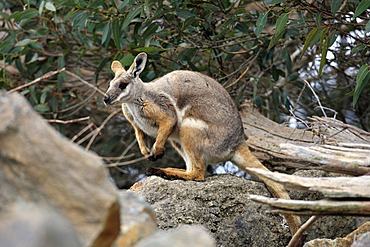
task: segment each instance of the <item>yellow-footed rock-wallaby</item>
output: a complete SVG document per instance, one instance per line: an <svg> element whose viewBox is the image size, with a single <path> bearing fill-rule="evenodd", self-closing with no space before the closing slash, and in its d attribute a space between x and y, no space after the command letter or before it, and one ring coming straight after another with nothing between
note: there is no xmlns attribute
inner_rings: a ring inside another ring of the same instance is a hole
<svg viewBox="0 0 370 247"><path fill-rule="evenodd" d="M165 151L164 145L167 139L183 158L186 164L186 170L175 168L152 168L148 170L148 175L156 175L168 179L205 180L205 165L220 162L231 161L241 169L250 173L264 182L274 197L289 198L288 194L280 184L258 176L249 171L248 168L257 168L266 169L250 151L246 143L241 119L236 106L226 90L215 80L200 73L182 70L172 72L151 82L145 83L138 77L145 67L148 56L144 53L139 53L130 68L126 71L119 61L114 61L111 66L116 77L111 81L103 103L110 105L118 102L122 104L123 114L133 127L141 153L150 160L156 160L162 157ZM286 216L289 225L292 233L296 231L300 224L298 217ZM144 134L155 138L155 142L151 150L145 145Z"/></svg>

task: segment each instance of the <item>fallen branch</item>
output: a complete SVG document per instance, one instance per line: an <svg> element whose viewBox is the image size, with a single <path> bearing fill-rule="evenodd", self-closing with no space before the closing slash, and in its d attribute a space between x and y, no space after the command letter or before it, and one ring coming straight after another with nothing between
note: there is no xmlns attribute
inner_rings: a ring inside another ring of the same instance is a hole
<svg viewBox="0 0 370 247"><path fill-rule="evenodd" d="M370 198L370 176L350 177L335 177L315 178L303 177L292 175L283 174L275 172L266 171L261 169L249 168L248 170L261 176L283 184L285 187L297 190L310 191L317 191L322 193L326 196L330 198Z"/></svg>
<svg viewBox="0 0 370 247"><path fill-rule="evenodd" d="M354 200L350 201L328 200L326 199L315 201L292 200L272 198L256 195L249 195L250 199L254 201L262 203L267 204L272 207L271 212L275 213L279 213L301 215L329 215L352 216L370 216L370 201L358 201Z"/></svg>
<svg viewBox="0 0 370 247"><path fill-rule="evenodd" d="M287 143L280 144L281 152L287 155L294 156L304 161L308 164L316 163L316 169L318 168L322 170L354 175L364 175L370 172L370 146L365 144L353 144L352 147L348 147L348 143L338 143L337 146L331 145L324 145L304 146Z"/></svg>

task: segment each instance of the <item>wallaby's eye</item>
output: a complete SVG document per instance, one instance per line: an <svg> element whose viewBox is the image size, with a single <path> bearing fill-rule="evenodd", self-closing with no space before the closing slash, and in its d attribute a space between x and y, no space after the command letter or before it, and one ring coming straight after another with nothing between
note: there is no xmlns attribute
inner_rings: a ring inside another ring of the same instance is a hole
<svg viewBox="0 0 370 247"><path fill-rule="evenodd" d="M125 83L122 83L119 85L119 89L124 90L127 86L129 84Z"/></svg>

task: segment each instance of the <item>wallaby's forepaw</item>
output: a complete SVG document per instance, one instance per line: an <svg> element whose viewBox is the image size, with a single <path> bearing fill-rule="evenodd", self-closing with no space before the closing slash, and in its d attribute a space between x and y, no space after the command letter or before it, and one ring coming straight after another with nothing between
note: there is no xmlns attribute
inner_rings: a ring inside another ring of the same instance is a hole
<svg viewBox="0 0 370 247"><path fill-rule="evenodd" d="M146 175L149 176L156 176L169 180L180 180L178 179L184 180L184 179L177 176L169 175L166 172L159 168L148 168L146 172Z"/></svg>
<svg viewBox="0 0 370 247"><path fill-rule="evenodd" d="M148 150L143 150L145 149L141 150L141 154L146 157L149 157L150 156L150 152L148 148Z"/></svg>
<svg viewBox="0 0 370 247"><path fill-rule="evenodd" d="M159 149L153 149L152 152L146 157L151 161L155 161L162 158L164 156L165 150L166 149L163 148Z"/></svg>

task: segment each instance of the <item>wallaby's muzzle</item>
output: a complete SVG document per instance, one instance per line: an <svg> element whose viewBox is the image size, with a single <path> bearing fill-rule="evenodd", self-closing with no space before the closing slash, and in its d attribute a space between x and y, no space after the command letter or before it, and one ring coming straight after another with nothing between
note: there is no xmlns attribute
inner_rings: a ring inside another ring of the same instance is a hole
<svg viewBox="0 0 370 247"><path fill-rule="evenodd" d="M112 101L110 97L109 96L105 96L103 100L105 105L111 105Z"/></svg>

